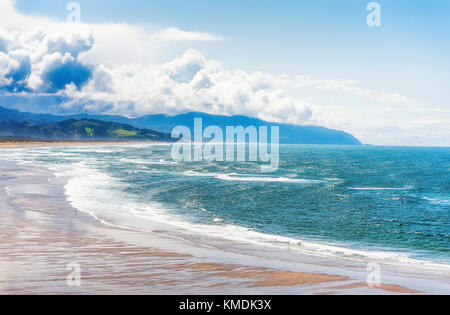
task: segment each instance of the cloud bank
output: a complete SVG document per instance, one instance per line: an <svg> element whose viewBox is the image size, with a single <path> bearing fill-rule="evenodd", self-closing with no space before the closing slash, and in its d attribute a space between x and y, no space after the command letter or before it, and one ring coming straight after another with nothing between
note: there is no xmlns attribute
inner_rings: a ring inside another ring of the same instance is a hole
<svg viewBox="0 0 450 315"><path fill-rule="evenodd" d="M91 33L85 29L68 28L61 32L44 30L20 31L0 29L0 41L2 49L0 53L0 89L9 93L54 94L63 97L64 101L59 106L67 111L86 111L96 113L105 113L135 116L158 113L175 114L191 111L200 111L215 114L233 115L240 114L278 122L286 122L298 124L320 124L326 123L321 117L321 110L303 99L289 95L286 88L297 89L307 87L321 90L350 92L375 97L370 91L357 88L354 81L315 80L307 76L270 75L260 72L249 72L225 69L218 61L209 60L195 49L189 49L180 57L159 65L144 65L137 63L112 66L99 63L89 62L89 54L96 49L95 30Z"/></svg>
<svg viewBox="0 0 450 315"><path fill-rule="evenodd" d="M163 29L122 24L74 24L26 16L16 11L12 0L0 0L0 106L6 104L19 109L46 112L76 113L81 112L118 114L130 117L157 113L174 114L196 111L226 115L245 115L276 122L310 125L321 125L351 132L364 141L375 143L388 143L394 133L402 143L410 144L419 139L423 142L450 140L450 132L447 127L450 115L449 111L424 112L424 107L418 102L396 93L367 89L354 80L320 80L307 75L277 75L226 68L219 61L208 59L197 49L188 49L177 58L161 63L161 56L176 43L213 42L227 40L220 36L205 32L180 30L174 27ZM432 126L442 126L438 130Z"/></svg>
<svg viewBox="0 0 450 315"><path fill-rule="evenodd" d="M32 95L58 95L64 100L59 106L67 111L83 111L134 116L157 113L175 114L191 111L200 111L215 114L241 114L281 122L305 123L314 121L314 108L299 98L290 97L285 91L284 86L291 83L292 79L269 75L259 72L250 73L238 70L233 71L226 69L217 61L209 60L197 50L189 49L180 57L159 65L136 62L102 62L102 57L110 54L102 50L105 45L105 39L113 33L120 38L125 37L149 38L157 42L186 41L217 41L223 38L208 33L184 31L176 28L163 29L149 35L144 35L142 30L126 25L73 25L42 20L35 20L25 23L27 19L8 5L9 1L1 0L4 10L9 11L0 25L0 90L11 94L18 93ZM137 40L134 49L144 52L148 51Z"/></svg>

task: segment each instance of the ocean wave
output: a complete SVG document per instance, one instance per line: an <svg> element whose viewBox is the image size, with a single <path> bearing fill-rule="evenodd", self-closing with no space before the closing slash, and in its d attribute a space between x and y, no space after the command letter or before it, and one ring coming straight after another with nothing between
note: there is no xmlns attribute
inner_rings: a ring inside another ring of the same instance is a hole
<svg viewBox="0 0 450 315"><path fill-rule="evenodd" d="M107 225L131 229L138 231L152 231L163 226L173 230L189 239L194 239L188 235L194 235L197 240L199 235L212 239L220 238L242 243L273 248L315 256L334 257L366 261L374 260L395 265L404 265L422 268L426 267L450 270L450 265L438 264L424 260L412 259L405 253L351 249L344 245L324 244L260 232L248 228L231 224L227 221L223 221L220 217L212 217L209 224L192 222L190 217L186 217L175 213L174 209L169 209L163 205L156 202L142 202L124 192L125 184L118 179L106 174L91 165L96 165L100 167L105 164L102 160L80 155L85 159L81 162L55 165L47 161L47 165L56 172L56 177L67 177L67 183L65 187L67 198L73 207L92 216ZM206 173L191 171L185 171L184 176L209 177L227 181L264 182L281 182L301 184L310 183L333 183L332 179L315 180L295 178L292 173L284 177L259 176L240 174L230 172L216 173ZM348 187L355 190L405 190L411 188L365 187ZM446 198L437 199L429 202L449 202ZM22 157L32 161L40 154L34 156ZM162 163L169 161L161 159L155 162ZM436 196L427 196L432 200ZM60 160L64 160L63 156L59 155ZM46 159L52 155L46 154ZM138 159L130 159L138 162Z"/></svg>
<svg viewBox="0 0 450 315"><path fill-rule="evenodd" d="M288 183L309 184L322 183L326 181L320 180L302 179L289 177L279 177L257 176L247 176L235 173L224 174L222 173L203 173L191 171L185 171L184 174L185 176L200 177L210 177L226 181L256 182L284 183Z"/></svg>
<svg viewBox="0 0 450 315"><path fill-rule="evenodd" d="M375 190L373 191L382 190L408 190L411 188L409 187L396 188L382 187L348 187L348 189L355 190Z"/></svg>
<svg viewBox="0 0 450 315"><path fill-rule="evenodd" d="M140 165L174 165L179 164L175 161L168 161L164 159L161 159L157 161L150 160L136 159L123 158L119 161L126 163L130 163Z"/></svg>
<svg viewBox="0 0 450 315"><path fill-rule="evenodd" d="M220 238L242 243L279 249L309 255L324 257L336 257L363 261L374 260L394 265L414 266L420 268L429 268L450 270L450 265L439 264L424 260L412 259L406 254L386 251L370 251L353 249L332 245L316 243L282 236L263 233L244 227L230 224L217 217L211 219L211 224L195 223L191 222L181 215L172 213L162 205L155 202L150 204L134 201L128 196L122 195L115 190L121 184L115 179L94 169L79 165L72 170L64 170L65 176L72 174L66 186L66 193L71 204L80 211L88 213L105 224L140 231L151 231L155 229L159 229L163 226L170 230L170 226L188 237L189 233L197 236L201 235L214 239Z"/></svg>
<svg viewBox="0 0 450 315"><path fill-rule="evenodd" d="M428 201L433 204L442 205L450 205L450 198L446 197L422 197L423 199Z"/></svg>

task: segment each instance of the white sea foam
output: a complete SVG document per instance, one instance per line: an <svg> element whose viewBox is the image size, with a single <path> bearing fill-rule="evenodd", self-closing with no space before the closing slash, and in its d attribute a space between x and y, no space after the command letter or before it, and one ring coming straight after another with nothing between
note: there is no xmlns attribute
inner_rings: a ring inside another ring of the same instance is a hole
<svg viewBox="0 0 450 315"><path fill-rule="evenodd" d="M7 187L4 187L5 192L8 196L12 196L11 191L11 187L9 186L5 186Z"/></svg>
<svg viewBox="0 0 450 315"><path fill-rule="evenodd" d="M121 161L121 162L134 164L143 165L154 164L154 161L138 159L123 158L119 160Z"/></svg>
<svg viewBox="0 0 450 315"><path fill-rule="evenodd" d="M214 173L203 173L192 171L184 171L184 173L182 173L186 176L199 177L214 177L218 175Z"/></svg>
<svg viewBox="0 0 450 315"><path fill-rule="evenodd" d="M162 159L161 158L158 162L164 165L171 165L178 164L178 162L174 161L169 161Z"/></svg>
<svg viewBox="0 0 450 315"><path fill-rule="evenodd" d="M373 191L380 190L407 190L411 188L406 187L401 188L397 188L379 187L350 187L347 189L356 190L375 190Z"/></svg>
<svg viewBox="0 0 450 315"><path fill-rule="evenodd" d="M320 183L323 181L319 180L300 179L281 177L254 177L236 176L225 174L221 174L216 177L217 178L222 180L231 181L237 181L258 182L274 182L295 183L307 184L310 183Z"/></svg>
<svg viewBox="0 0 450 315"><path fill-rule="evenodd" d="M181 216L174 214L168 209L157 203L148 204L136 201L121 192L123 187L120 181L91 167L86 163L93 161L87 157L84 162L58 165L53 165L52 169L56 172L57 177L67 177L68 181L65 187L68 200L78 210L88 213L105 224L120 227L134 229L138 231L151 231L156 228L163 226L171 227L186 234L202 235L212 238L223 238L231 241L242 242L258 246L277 248L284 250L317 256L332 257L338 257L365 261L374 260L395 265L403 265L421 268L428 268L450 270L450 266L427 261L407 258L406 254L382 251L368 251L352 249L326 244L322 244L280 236L261 233L245 227L227 224L219 218L213 219L214 224L196 224ZM294 180L296 184L311 180L305 180L288 177L284 178L248 176L244 176L233 173L221 174L190 172L185 172L184 176L203 176L214 177L222 180L263 181L288 182ZM394 188L373 187L357 188L352 189L377 190L391 190Z"/></svg>
<svg viewBox="0 0 450 315"><path fill-rule="evenodd" d="M450 199L447 197L424 197L422 198L428 201L433 204L444 205L450 205Z"/></svg>
<svg viewBox="0 0 450 315"><path fill-rule="evenodd" d="M242 243L247 243L252 245L269 247L316 256L327 257L337 257L365 261L374 260L395 265L405 265L414 267L450 270L450 266L427 261L408 258L407 254L382 251L368 251L352 249L331 245L315 243L282 236L261 233L248 228L224 223L220 218L213 219L214 225L192 223L182 216L172 213L158 203L146 204L134 201L129 198L122 196L114 190L119 184L114 178L93 169L79 165L71 171L65 171L65 175L71 174L72 178L68 182L66 189L68 199L75 208L87 213L109 225L135 229L139 231L145 230L150 231L155 228L163 226L167 228L171 227L185 234L203 235L212 238L221 238Z"/></svg>
<svg viewBox="0 0 450 315"><path fill-rule="evenodd" d="M321 180L302 179L289 177L279 177L257 176L246 176L235 173L224 174L222 173L202 173L190 171L185 171L184 174L185 176L200 177L210 177L226 181L230 181L253 182L281 182L286 183L309 184L322 183L325 181Z"/></svg>
<svg viewBox="0 0 450 315"><path fill-rule="evenodd" d="M58 148L59 147L53 148L52 147L53 150L64 149L66 152L71 153L100 153L117 153L117 151L121 149L121 147L109 148L111 147L104 145L106 146L69 146Z"/></svg>
<svg viewBox="0 0 450 315"><path fill-rule="evenodd" d="M141 165L175 165L179 163L175 161L169 161L162 159L161 159L157 161L151 160L137 159L124 158L120 159L121 162Z"/></svg>

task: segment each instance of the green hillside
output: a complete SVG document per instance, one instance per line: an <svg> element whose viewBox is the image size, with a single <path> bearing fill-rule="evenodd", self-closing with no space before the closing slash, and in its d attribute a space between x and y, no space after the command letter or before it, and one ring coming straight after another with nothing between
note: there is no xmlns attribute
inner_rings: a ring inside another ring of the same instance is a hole
<svg viewBox="0 0 450 315"><path fill-rule="evenodd" d="M169 134L147 129L141 129L125 124L88 119L71 119L52 124L40 125L24 122L17 122L0 119L0 139L19 139L42 140L103 140L138 141L173 141Z"/></svg>

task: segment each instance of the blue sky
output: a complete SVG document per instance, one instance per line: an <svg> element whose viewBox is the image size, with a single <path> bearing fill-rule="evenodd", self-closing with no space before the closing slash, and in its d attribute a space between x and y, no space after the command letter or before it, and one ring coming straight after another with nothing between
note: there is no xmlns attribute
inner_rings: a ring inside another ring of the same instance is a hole
<svg viewBox="0 0 450 315"><path fill-rule="evenodd" d="M314 120L330 127L342 128L354 133L366 142L381 144L411 144L450 145L450 135L440 127L448 121L450 106L450 93L448 86L450 79L450 2L445 0L439 1L398 0L378 1L381 6L381 27L369 27L366 22L368 1L358 0L337 1L333 0L299 1L237 0L217 1L194 0L190 1L165 0L152 1L136 0L120 1L80 0L82 23L101 25L110 23L133 26L151 33L170 28L190 32L199 32L216 36L221 40L202 40L176 41L158 48L155 54L147 46L149 64L160 64L169 63L183 55L189 49L196 49L205 59L219 62L226 71L260 72L272 76L309 76L315 80L334 81L355 81L359 89L337 94L326 88L327 96L319 90L297 85L284 88L290 96L326 112L326 116L339 116L338 122L320 118ZM66 6L69 1L43 0L18 0L15 5L16 11L25 16L34 17L38 16L63 24L67 16ZM410 101L389 103L384 98L375 95L394 94ZM395 133L396 128L404 128L394 137L389 137L386 132ZM374 96L368 102L362 98L362 94ZM85 60L91 63L102 59L90 57ZM412 106L415 110L415 116L408 110ZM402 116L408 116L407 120L397 120ZM295 110L300 116L305 111ZM247 108L243 114L252 114ZM117 62L111 61L110 68Z"/></svg>

